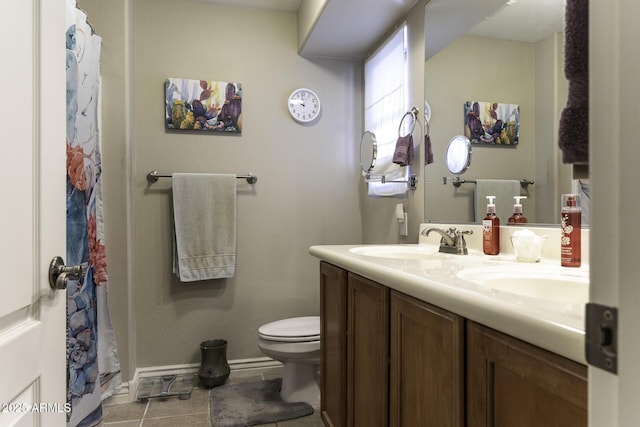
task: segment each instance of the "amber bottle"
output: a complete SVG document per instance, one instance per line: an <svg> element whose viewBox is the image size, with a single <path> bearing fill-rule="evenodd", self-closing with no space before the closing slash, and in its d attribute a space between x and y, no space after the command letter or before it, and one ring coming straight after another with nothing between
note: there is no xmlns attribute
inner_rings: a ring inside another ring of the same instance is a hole
<svg viewBox="0 0 640 427"><path fill-rule="evenodd" d="M500 252L500 221L495 212L495 206L494 202L495 196L486 196L489 201L487 208L487 214L483 219L482 226L483 224L483 252L487 255L498 255Z"/></svg>
<svg viewBox="0 0 640 427"><path fill-rule="evenodd" d="M580 196L577 194L563 194L561 200L562 200L561 209L561 265L565 267L580 267L581 263L581 215Z"/></svg>
<svg viewBox="0 0 640 427"><path fill-rule="evenodd" d="M512 215L508 219L508 224L511 225L525 224L528 223L528 219L523 213L522 205L521 203L521 199L526 199L526 196L513 196L516 202L514 205L514 211Z"/></svg>

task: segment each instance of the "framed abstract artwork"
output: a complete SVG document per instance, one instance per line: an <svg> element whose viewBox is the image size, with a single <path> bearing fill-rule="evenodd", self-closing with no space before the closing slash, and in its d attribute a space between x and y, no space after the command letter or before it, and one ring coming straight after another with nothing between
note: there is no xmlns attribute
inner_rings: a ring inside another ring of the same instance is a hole
<svg viewBox="0 0 640 427"><path fill-rule="evenodd" d="M165 82L165 128L173 130L240 134L242 129L242 83L232 82L214 81L174 78L168 78Z"/></svg>
<svg viewBox="0 0 640 427"><path fill-rule="evenodd" d="M519 132L520 110L519 105L495 102L467 101L464 106L464 129L465 135L470 141L473 144L493 146L517 146L519 143Z"/></svg>

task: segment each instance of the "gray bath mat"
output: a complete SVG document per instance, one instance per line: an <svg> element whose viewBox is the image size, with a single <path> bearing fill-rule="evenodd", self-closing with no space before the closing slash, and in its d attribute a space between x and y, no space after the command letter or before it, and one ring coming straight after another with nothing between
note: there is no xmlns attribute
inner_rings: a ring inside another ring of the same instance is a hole
<svg viewBox="0 0 640 427"><path fill-rule="evenodd" d="M225 385L212 389L210 410L213 427L240 427L271 423L298 418L312 414L313 410L312 406L305 402L289 403L283 401L279 394L282 378L278 378L269 380Z"/></svg>

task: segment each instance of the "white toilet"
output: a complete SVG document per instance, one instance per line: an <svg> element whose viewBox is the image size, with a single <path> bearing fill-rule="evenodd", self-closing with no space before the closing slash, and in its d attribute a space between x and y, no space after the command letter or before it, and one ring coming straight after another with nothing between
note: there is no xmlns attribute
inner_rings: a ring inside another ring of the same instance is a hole
<svg viewBox="0 0 640 427"><path fill-rule="evenodd" d="M283 363L284 367L282 386L280 394L283 400L287 402L306 402L314 406L320 403L320 391L316 376L316 372L320 363L320 316L315 316L291 318L268 323L259 328L258 346L265 355Z"/></svg>

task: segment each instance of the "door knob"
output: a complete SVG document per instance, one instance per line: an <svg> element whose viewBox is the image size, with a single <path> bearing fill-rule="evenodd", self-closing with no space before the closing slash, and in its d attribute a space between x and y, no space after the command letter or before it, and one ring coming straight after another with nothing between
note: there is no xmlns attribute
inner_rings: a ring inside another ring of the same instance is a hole
<svg viewBox="0 0 640 427"><path fill-rule="evenodd" d="M49 283L52 289L57 290L62 290L66 289L68 279L76 280L81 278L83 273L81 265L71 266L66 266L62 257L57 256L52 259L49 269Z"/></svg>

